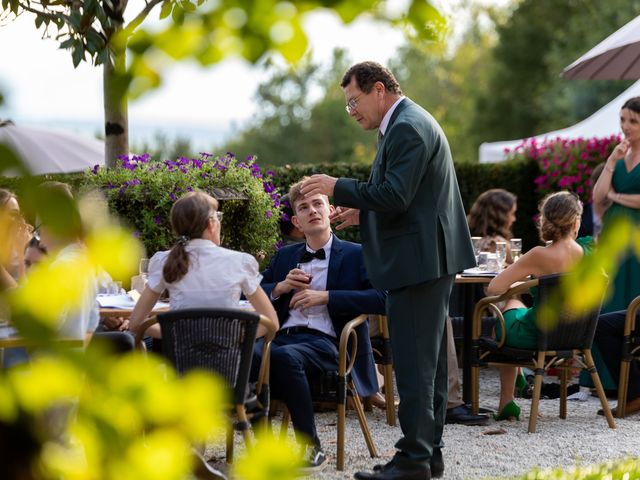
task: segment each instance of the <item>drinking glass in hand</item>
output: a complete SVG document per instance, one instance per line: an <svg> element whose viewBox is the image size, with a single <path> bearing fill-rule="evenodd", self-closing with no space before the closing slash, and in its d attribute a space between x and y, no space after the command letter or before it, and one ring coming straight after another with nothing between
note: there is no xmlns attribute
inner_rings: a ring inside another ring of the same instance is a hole
<svg viewBox="0 0 640 480"><path fill-rule="evenodd" d="M298 263L296 267L297 268L303 271L307 276L306 283L310 284L313 278L313 276L311 266L311 262L306 262L308 263Z"/></svg>
<svg viewBox="0 0 640 480"><path fill-rule="evenodd" d="M514 263L521 255L522 246L522 242L521 238L512 238L510 241L511 250L512 256Z"/></svg>

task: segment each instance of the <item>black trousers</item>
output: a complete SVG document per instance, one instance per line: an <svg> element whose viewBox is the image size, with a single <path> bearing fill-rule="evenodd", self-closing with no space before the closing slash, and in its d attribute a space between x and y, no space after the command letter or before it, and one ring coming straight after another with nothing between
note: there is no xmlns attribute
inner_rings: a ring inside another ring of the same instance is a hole
<svg viewBox="0 0 640 480"><path fill-rule="evenodd" d="M398 416L403 436L395 445L398 450L393 461L410 468L428 468L435 448L442 448L442 436L446 412L448 380L447 375L447 350L446 321L449 299L455 276L449 275L434 280L390 291L387 300L387 309L394 367L400 401Z"/></svg>
<svg viewBox="0 0 640 480"><path fill-rule="evenodd" d="M311 392L308 379L328 371L336 371L338 367L338 347L337 340L333 340L325 335L309 333L296 333L292 334L278 334L271 344L270 369L270 390L273 397L283 401L286 405L290 413L297 440L301 443L310 443L320 446L320 441L317 434L314 416ZM262 350L262 341L258 341L254 349L253 376L257 378L255 370L260 362Z"/></svg>
<svg viewBox="0 0 640 480"><path fill-rule="evenodd" d="M617 387L619 383L620 366L622 351L625 317L627 312L623 310L604 314L599 317L594 340L603 360ZM628 391L627 400L631 400L640 396L640 362L636 361L632 361L630 365ZM636 317L636 321L640 321L640 312Z"/></svg>

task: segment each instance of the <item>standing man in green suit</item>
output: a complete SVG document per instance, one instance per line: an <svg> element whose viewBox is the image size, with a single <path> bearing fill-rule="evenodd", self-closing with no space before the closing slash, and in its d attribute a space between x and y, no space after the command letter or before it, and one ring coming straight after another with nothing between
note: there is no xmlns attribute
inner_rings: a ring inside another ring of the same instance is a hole
<svg viewBox="0 0 640 480"><path fill-rule="evenodd" d="M397 81L389 70L374 62L364 62L352 66L340 82L346 97L346 111L366 130L378 129L378 151L367 182L315 174L303 184L302 193L307 196L319 193L331 196L340 207L333 216L340 229L359 224L366 266L374 287L388 291L387 308L397 386L400 398L399 417L403 435L396 445L397 452L388 464L375 466L372 472L357 472L355 479L420 480L443 476L442 437L447 401L447 344L445 332L449 297L456 273L476 264L448 141L441 128L428 112L404 96Z"/></svg>

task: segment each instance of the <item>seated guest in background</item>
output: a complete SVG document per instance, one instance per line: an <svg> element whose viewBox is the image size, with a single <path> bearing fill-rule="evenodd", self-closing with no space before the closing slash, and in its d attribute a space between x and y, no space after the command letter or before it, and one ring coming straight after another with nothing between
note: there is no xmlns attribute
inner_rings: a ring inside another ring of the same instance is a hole
<svg viewBox="0 0 640 480"><path fill-rule="evenodd" d="M616 387L619 385L620 366L622 354L625 318L627 311L623 310L600 315L595 333L594 342L608 370ZM640 362L636 361L631 361L629 368L629 374L627 400L625 411L627 415L640 412ZM640 311L636 316L636 329L640 324ZM613 415L617 414L616 408L613 408ZM597 413L602 414L602 410Z"/></svg>
<svg viewBox="0 0 640 480"><path fill-rule="evenodd" d="M248 254L220 247L221 212L217 211L218 203L214 198L203 192L190 192L176 201L170 212L171 226L178 240L171 250L156 253L150 260L148 282L131 315L130 327L134 332L149 314L165 289L170 292L170 309L197 308L237 308L243 293L257 312L269 318L277 329L277 316L269 299L260 286L260 276L256 259ZM148 331L150 335L160 339L160 326L155 324ZM258 334L263 335L264 331L260 329Z"/></svg>
<svg viewBox="0 0 640 480"><path fill-rule="evenodd" d="M282 238L283 246L293 245L305 241L305 235L292 223L291 219L294 214L290 202L289 195L287 194L281 197L282 213L279 224Z"/></svg>
<svg viewBox="0 0 640 480"><path fill-rule="evenodd" d="M575 242L580 224L582 212L582 204L576 195L566 191L551 194L544 198L539 207L540 215L538 229L542 242L552 241L547 247L538 246L533 248L493 279L487 289L488 295L503 295L515 282L527 280L529 276L535 277L566 272L572 268L582 257L587 247ZM518 299L512 298L507 301L503 309L506 332L505 345L517 348L536 348L538 336L537 321L537 287L531 290L534 305L529 309ZM517 367L502 366L500 370L501 388L499 412L496 416L496 420L519 419L520 409L514 400L514 395ZM499 324L496 328L496 338L500 339L502 334Z"/></svg>
<svg viewBox="0 0 640 480"><path fill-rule="evenodd" d="M471 407L463 402L458 362L456 353L455 342L451 317L447 316L447 362L448 384L448 394L445 424L458 424L470 426L478 426L485 425L489 419L487 415L479 414L477 415L472 413Z"/></svg>
<svg viewBox="0 0 640 480"><path fill-rule="evenodd" d="M263 274L262 284L272 300L282 327L271 345L270 382L272 394L285 402L290 413L297 439L305 448L307 470L323 468L326 458L317 435L308 378L330 371L337 371L339 337L346 323L362 313L385 314L385 294L372 288L367 274L360 245L340 240L332 233L329 218L334 209L326 196L319 194L303 198L300 191L303 180L291 186L289 197L294 213L292 223L304 233L307 242L285 247L278 251ZM358 355L365 355L369 365L366 382L357 376L362 372L353 372L356 385L367 383L378 389L367 323L358 327ZM261 352L259 343L254 351L258 357ZM358 392L365 397L367 392Z"/></svg>
<svg viewBox="0 0 640 480"><path fill-rule="evenodd" d="M501 241L506 242L507 248L507 257L506 261L509 265L512 261L509 241L512 237L511 228L516 219L517 197L513 194L503 189L491 189L480 194L472 206L467 217L471 236L482 237L481 251L496 252L496 242Z"/></svg>
<svg viewBox="0 0 640 480"><path fill-rule="evenodd" d="M47 249L41 243L38 237L33 236L27 245L24 255L24 260L25 270L29 270L33 266L41 262L43 258L48 255Z"/></svg>
<svg viewBox="0 0 640 480"><path fill-rule="evenodd" d="M20 212L20 206L14 193L4 189L0 189L0 290L16 286L16 281L20 279L24 273L24 250L32 235L33 228L26 223Z"/></svg>
<svg viewBox="0 0 640 480"><path fill-rule="evenodd" d="M40 233L40 243L53 259L50 267L54 268L76 262L84 253L85 247L84 243L85 229L78 211L73 206L65 215L66 229L55 228L44 220L39 229ZM96 299L95 271L90 277L83 279L83 286L82 299L79 303L65 312L60 320L59 333L64 337L84 340L88 332L93 332L98 325L99 311ZM70 186L62 182L50 181L37 186L44 198L58 197L73 202L73 196Z"/></svg>

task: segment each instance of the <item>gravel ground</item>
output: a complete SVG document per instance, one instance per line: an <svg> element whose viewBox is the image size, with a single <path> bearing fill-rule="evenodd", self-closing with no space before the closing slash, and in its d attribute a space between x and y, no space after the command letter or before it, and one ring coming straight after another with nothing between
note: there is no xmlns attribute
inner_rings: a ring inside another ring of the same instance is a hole
<svg viewBox="0 0 640 480"><path fill-rule="evenodd" d="M625 419L616 419L617 429L609 429L605 418L596 414L600 406L597 397L590 397L585 401L568 401L566 421L558 418L559 400L541 400L536 434L527 434L530 400L518 399L522 412L520 422L491 422L485 426L468 427L457 425L446 425L444 433L445 480L496 477L512 477L520 475L535 467L543 469L562 466L567 467L577 464L585 465L628 456L640 456L640 416L632 416ZM336 413L316 413L316 420L323 447L328 457L328 465L320 472L308 478L327 480L352 478L357 470L370 470L374 464L388 462L395 452L394 445L401 433L399 426L393 427L386 425L384 412L376 409L366 415L378 451L379 459L370 458L354 412L347 412L346 456L344 473L335 469ZM498 404L499 382L496 369L486 369L481 372L480 405L496 410ZM504 431L500 434L486 434L500 429ZM224 469L221 461L217 467ZM215 455L223 452L207 452ZM544 381L553 381L547 377Z"/></svg>

